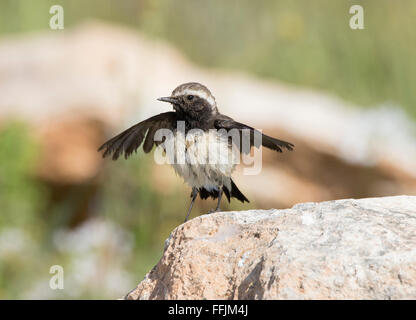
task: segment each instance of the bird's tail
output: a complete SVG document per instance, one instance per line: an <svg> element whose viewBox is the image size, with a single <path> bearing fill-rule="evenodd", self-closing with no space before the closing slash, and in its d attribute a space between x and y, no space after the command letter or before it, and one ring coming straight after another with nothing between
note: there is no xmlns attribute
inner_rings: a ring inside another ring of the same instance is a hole
<svg viewBox="0 0 416 320"><path fill-rule="evenodd" d="M239 200L244 203L244 202L248 202L249 204L249 201L242 193L235 184L231 178L231 190L228 190L228 188L224 186L224 192L229 202L230 202L230 198L233 197Z"/></svg>

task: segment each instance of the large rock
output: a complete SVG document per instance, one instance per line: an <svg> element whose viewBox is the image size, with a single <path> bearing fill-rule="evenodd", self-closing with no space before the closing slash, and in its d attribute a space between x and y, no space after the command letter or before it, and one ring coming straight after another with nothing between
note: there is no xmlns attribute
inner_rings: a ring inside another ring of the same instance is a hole
<svg viewBox="0 0 416 320"><path fill-rule="evenodd" d="M357 200L342 200L317 203L304 203L285 210L257 210L238 212L222 212L209 215L203 215L177 227L167 240L163 256L159 262L136 288L125 297L129 299L416 299L416 197L406 196L372 198Z"/></svg>

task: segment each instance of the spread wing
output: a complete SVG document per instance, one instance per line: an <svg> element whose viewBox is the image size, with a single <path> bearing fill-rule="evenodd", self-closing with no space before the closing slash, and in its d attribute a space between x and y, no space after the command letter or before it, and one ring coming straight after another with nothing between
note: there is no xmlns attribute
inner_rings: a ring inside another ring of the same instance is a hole
<svg viewBox="0 0 416 320"><path fill-rule="evenodd" d="M175 112L165 112L152 117L137 124L122 132L106 142L97 150L100 151L104 150L103 157L111 155L113 160L117 160L123 153L126 159L135 151L137 150L144 140L143 147L144 152L146 153L150 152L154 144L157 144L161 142L154 141L154 136L157 130L162 128L173 129L176 124L176 116Z"/></svg>
<svg viewBox="0 0 416 320"><path fill-rule="evenodd" d="M282 149L293 150L294 146L292 143L281 140L276 139L261 133L261 132L251 127L241 123L235 121L231 118L226 116L221 115L219 118L215 120L214 125L217 129L227 129L225 130L238 129L240 136L240 144L243 140L242 137L243 129L248 129L250 133L250 146L260 147L259 143L255 144L254 133L261 134L262 139L261 144L265 147L278 152L282 152ZM239 146L242 153L249 153L250 149Z"/></svg>

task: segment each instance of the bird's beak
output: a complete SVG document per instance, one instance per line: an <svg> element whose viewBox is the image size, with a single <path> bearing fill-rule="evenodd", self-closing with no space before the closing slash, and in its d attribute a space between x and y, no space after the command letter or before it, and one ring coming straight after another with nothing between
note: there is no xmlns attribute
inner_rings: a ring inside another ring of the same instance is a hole
<svg viewBox="0 0 416 320"><path fill-rule="evenodd" d="M157 100L170 103L175 104L179 103L178 102L177 98L175 97L160 97L162 98L158 98Z"/></svg>

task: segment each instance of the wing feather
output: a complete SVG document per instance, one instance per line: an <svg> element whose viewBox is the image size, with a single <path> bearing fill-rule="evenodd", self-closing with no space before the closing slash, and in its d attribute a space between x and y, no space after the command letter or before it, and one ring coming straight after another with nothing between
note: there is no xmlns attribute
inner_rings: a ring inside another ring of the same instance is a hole
<svg viewBox="0 0 416 320"><path fill-rule="evenodd" d="M143 148L146 153L150 152L156 142L154 140L154 136L157 130L163 128L173 129L176 124L176 117L175 112L165 112L167 113L162 113L145 120L127 129L103 144L98 150L99 151L104 150L103 157L106 157L112 154L112 159L117 160L123 153L126 159L134 152L138 149L144 140Z"/></svg>
<svg viewBox="0 0 416 320"><path fill-rule="evenodd" d="M284 148L288 150L293 150L294 146L292 143L277 139L261 133L257 130L249 126L235 121L231 118L226 116L221 115L221 117L214 122L214 126L218 129L224 129L228 130L235 129L239 130L240 134L240 145L242 142L242 134L244 129L250 130L250 147L254 146L258 148L261 145L255 145L255 141L254 137L255 133L261 134L262 138L261 142L263 146L270 149L278 152L282 152ZM247 148L242 148L241 145L237 147L239 147L242 152L247 153L251 150L244 150Z"/></svg>

